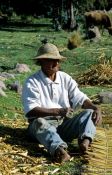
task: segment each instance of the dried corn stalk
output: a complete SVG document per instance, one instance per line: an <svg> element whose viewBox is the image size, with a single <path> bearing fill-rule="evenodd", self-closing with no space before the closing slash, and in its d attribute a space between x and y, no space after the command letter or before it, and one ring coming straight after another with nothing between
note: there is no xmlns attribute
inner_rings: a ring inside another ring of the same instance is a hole
<svg viewBox="0 0 112 175"><path fill-rule="evenodd" d="M102 64L98 64L93 66L86 72L79 77L77 81L80 83L78 84L91 85L97 85L110 84L108 85L112 84L112 64L109 63L109 62L105 62Z"/></svg>
<svg viewBox="0 0 112 175"><path fill-rule="evenodd" d="M107 129L102 128L98 128L97 131L96 137L92 145L88 151L87 154L84 155L84 160L85 158L86 163L82 168L82 174L80 175L108 175L112 174L112 142L111 140L112 136L112 132L111 128L107 130Z"/></svg>

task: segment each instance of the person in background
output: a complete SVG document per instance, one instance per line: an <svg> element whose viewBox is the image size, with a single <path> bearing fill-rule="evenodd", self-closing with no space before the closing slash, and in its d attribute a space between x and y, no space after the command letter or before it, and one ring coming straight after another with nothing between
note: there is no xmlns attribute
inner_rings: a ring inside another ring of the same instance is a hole
<svg viewBox="0 0 112 175"><path fill-rule="evenodd" d="M76 82L71 76L64 72L60 70L60 63L67 59L60 54L58 48L54 45L48 42L43 44L38 51L38 55L34 59L36 64L40 66L40 70L35 73L29 77L27 79L24 84L22 94L22 101L26 118L28 119L29 124L28 128L28 132L31 137L36 140L44 146L50 154L54 162L62 163L70 160L70 155L67 150L68 146L68 143L77 138L78 140L79 147L83 152L87 151L95 135L96 131L96 125L100 124L102 119L100 109L95 105L91 101L87 96L87 95L80 91ZM73 112L75 111L78 106L82 107L84 110L77 115L73 116Z"/></svg>

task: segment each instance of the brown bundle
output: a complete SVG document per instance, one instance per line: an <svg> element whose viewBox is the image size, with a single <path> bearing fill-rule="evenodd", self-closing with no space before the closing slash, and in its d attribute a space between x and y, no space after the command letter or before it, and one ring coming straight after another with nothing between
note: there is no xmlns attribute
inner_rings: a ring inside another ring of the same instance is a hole
<svg viewBox="0 0 112 175"><path fill-rule="evenodd" d="M111 85L112 83L112 66L109 62L105 63L105 61L103 64L99 64L92 66L89 70L79 77L77 81L80 83L78 84L89 85L100 85L107 84Z"/></svg>

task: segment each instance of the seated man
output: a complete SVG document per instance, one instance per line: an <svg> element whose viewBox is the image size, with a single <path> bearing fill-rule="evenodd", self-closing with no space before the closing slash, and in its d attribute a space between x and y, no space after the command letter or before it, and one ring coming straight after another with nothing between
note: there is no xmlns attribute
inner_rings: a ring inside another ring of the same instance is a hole
<svg viewBox="0 0 112 175"><path fill-rule="evenodd" d="M48 151L51 155L54 161L61 163L70 160L70 156L67 151L67 147L68 147L67 143L72 141L73 139L78 138L78 142L81 150L83 151L87 151L89 146L93 139L96 131L96 125L101 122L101 115L100 111L97 106L95 106L85 94L79 90L78 86L75 80L65 72L59 71L60 66L60 62L66 59L65 57L61 56L56 46L49 43L45 43L40 47L38 51L38 55L35 59L35 63L41 66L41 69L37 72L29 77L26 81L23 88L22 96L22 100L24 108L25 116L27 117L29 124L28 130L31 137L34 138L42 144ZM71 115L77 106L80 106L85 109L84 111L75 116L71 118L66 116Z"/></svg>

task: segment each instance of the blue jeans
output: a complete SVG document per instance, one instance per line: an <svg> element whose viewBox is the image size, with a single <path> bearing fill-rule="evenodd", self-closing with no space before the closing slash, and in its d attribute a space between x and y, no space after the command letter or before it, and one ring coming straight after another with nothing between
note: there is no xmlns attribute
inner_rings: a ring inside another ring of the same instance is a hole
<svg viewBox="0 0 112 175"><path fill-rule="evenodd" d="M53 121L51 125L51 121L47 119L43 118L38 118L34 120L33 121L33 122L29 124L29 128L28 128L30 136L40 142L48 151L52 155L53 155L55 151L60 145L66 148L68 147L67 144L67 142L71 142L72 140L77 138L81 140L82 139L85 137L89 137L91 140L93 139L96 132L96 128L91 118L92 116L93 111L91 110L86 110L75 116L73 116L75 117L64 120L59 126L58 124L58 121L54 120L54 124L55 123L57 122L57 126L56 127L53 123Z"/></svg>

